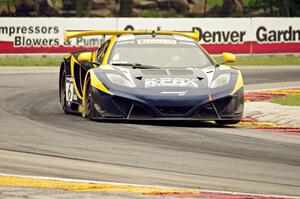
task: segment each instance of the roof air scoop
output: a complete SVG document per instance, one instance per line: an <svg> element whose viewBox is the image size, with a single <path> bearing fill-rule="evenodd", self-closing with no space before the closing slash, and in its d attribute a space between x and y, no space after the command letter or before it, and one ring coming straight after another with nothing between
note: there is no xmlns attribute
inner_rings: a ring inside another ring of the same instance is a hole
<svg viewBox="0 0 300 199"><path fill-rule="evenodd" d="M156 34L154 30L153 30L151 34L152 38L155 38L156 36Z"/></svg>
<svg viewBox="0 0 300 199"><path fill-rule="evenodd" d="M199 77L196 78L200 81L201 81L205 78L201 77L197 76Z"/></svg>

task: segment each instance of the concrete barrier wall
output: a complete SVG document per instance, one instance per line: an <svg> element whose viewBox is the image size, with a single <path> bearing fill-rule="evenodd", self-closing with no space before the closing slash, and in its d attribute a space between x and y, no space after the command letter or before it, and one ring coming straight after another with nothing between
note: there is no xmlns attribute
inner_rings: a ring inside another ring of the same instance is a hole
<svg viewBox="0 0 300 199"><path fill-rule="evenodd" d="M40 53L42 54L65 53L76 50L89 49L94 50L99 46L103 38L99 36L95 37L76 38L67 43L64 43L64 30L146 30L171 30L186 31L199 30L201 38L200 43L208 52L215 54L219 54L223 52L229 52L241 54L264 54L287 53L300 53L300 18L1 18L0 23L0 54L29 54Z"/></svg>

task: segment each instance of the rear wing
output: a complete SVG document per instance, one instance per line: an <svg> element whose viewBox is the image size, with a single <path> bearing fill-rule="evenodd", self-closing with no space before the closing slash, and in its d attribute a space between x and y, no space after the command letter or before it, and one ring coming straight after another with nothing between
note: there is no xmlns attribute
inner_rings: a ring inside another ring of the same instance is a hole
<svg viewBox="0 0 300 199"><path fill-rule="evenodd" d="M150 34L169 35L178 35L188 37L198 42L199 42L200 37L198 31L191 32L193 31L188 32L180 31L157 31L141 30L133 31L113 30L98 30L78 31L73 31L67 30L69 31L65 31L65 35L64 37L65 41L67 41L71 38L81 37L83 36L87 36L104 35L102 36L109 35L113 35L132 34Z"/></svg>

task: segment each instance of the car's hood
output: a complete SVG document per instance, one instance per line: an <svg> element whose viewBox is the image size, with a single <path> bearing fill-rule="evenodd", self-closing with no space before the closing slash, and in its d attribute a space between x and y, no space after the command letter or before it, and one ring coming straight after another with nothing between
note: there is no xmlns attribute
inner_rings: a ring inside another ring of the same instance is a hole
<svg viewBox="0 0 300 199"><path fill-rule="evenodd" d="M183 88L192 89L203 88L207 88L212 79L214 72L214 67L204 68L206 69L192 68L168 69L130 69L122 67L115 67L117 71L120 75L125 76L129 80L136 85L137 88L153 89L174 88Z"/></svg>

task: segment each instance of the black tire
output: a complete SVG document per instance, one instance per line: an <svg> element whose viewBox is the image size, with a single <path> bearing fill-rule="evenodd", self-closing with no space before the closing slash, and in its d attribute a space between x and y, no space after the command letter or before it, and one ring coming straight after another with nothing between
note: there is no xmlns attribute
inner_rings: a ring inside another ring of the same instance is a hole
<svg viewBox="0 0 300 199"><path fill-rule="evenodd" d="M85 101L86 99L85 103L86 105L85 109L86 107L85 111L86 115L89 120L93 120L93 116L95 111L94 106L94 102L92 92L92 88L90 84L90 83L87 84L86 92ZM89 81L89 80L87 81L88 83Z"/></svg>
<svg viewBox="0 0 300 199"><path fill-rule="evenodd" d="M216 120L215 123L219 125L227 125L236 124L240 122L242 120Z"/></svg>
<svg viewBox="0 0 300 199"><path fill-rule="evenodd" d="M60 93L60 101L61 107L65 114L71 113L68 110L67 106L66 95L66 76L65 72L64 72L61 77L61 78L60 82L61 80L60 86L61 84Z"/></svg>

